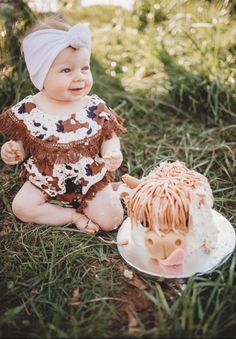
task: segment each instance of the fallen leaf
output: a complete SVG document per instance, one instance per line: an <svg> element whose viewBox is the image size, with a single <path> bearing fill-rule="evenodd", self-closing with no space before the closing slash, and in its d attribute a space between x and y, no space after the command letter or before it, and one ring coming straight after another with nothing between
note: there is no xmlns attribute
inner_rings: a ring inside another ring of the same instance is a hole
<svg viewBox="0 0 236 339"><path fill-rule="evenodd" d="M135 315L134 306L132 304L128 304L125 308L125 312L127 316L128 320L128 331L129 333L140 332L142 331L142 328L141 328L137 319Z"/></svg>
<svg viewBox="0 0 236 339"><path fill-rule="evenodd" d="M80 304L80 293L79 288L75 288L73 291L73 296L72 294L71 302L68 304L71 306L76 306Z"/></svg>
<svg viewBox="0 0 236 339"><path fill-rule="evenodd" d="M129 284L134 286L141 290L143 290L147 288L147 286L143 283L141 279L140 279L136 276L135 276L130 280L128 282Z"/></svg>

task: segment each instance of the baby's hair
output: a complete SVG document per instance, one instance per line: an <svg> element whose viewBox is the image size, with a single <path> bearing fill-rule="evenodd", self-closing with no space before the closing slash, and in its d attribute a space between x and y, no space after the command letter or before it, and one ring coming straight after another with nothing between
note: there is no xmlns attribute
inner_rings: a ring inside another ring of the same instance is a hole
<svg viewBox="0 0 236 339"><path fill-rule="evenodd" d="M24 38L31 33L44 29L56 29L65 31L69 31L70 27L71 27L66 20L61 17L61 16L56 15L52 15L41 19L38 19L27 31L24 36L20 38L20 41L21 45ZM21 51L23 54L23 51L21 47Z"/></svg>
<svg viewBox="0 0 236 339"><path fill-rule="evenodd" d="M61 17L59 16L53 15L37 21L35 23L27 34L40 30L45 29L56 29L60 30L67 31L69 30L71 26Z"/></svg>

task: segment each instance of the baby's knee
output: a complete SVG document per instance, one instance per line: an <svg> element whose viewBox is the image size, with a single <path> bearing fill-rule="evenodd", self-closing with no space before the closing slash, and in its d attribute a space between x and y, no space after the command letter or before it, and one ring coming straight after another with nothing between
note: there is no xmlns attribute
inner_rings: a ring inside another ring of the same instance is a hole
<svg viewBox="0 0 236 339"><path fill-rule="evenodd" d="M111 210L105 211L105 212L102 219L99 224L100 228L105 231L111 231L117 228L122 222L124 218L124 211L121 205L120 206L113 210Z"/></svg>
<svg viewBox="0 0 236 339"><path fill-rule="evenodd" d="M16 196L13 201L12 204L12 210L15 216L19 219L24 222L32 222L32 210L28 207L30 206L26 206L25 202L17 196Z"/></svg>

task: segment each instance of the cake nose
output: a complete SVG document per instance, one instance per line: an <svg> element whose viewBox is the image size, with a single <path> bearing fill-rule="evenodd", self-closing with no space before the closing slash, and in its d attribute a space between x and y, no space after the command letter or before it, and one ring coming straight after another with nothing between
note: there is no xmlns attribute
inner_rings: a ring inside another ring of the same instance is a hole
<svg viewBox="0 0 236 339"><path fill-rule="evenodd" d="M167 266L174 265L178 265L183 263L185 255L184 247L185 241L185 236L181 234L177 234L173 232L168 233L163 235L160 235L153 231L149 231L145 236L145 244L148 251L151 257L155 259L158 259L161 264Z"/></svg>

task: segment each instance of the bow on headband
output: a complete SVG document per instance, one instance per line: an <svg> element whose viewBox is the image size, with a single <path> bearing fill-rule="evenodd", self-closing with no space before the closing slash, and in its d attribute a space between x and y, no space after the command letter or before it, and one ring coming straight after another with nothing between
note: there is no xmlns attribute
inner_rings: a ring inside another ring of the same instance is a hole
<svg viewBox="0 0 236 339"><path fill-rule="evenodd" d="M23 41L23 49L26 65L32 81L36 88L40 90L43 88L43 84L47 74L53 62L58 54L64 49L70 46L74 48L78 48L85 47L91 50L91 34L89 29L86 25L82 24L77 24L69 29L69 31L66 31L54 29L42 29L29 34Z"/></svg>

